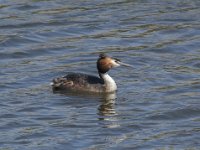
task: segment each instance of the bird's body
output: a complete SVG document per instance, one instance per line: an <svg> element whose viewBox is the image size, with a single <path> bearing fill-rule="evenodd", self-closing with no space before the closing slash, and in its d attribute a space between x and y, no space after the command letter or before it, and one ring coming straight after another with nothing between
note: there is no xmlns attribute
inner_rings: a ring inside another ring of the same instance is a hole
<svg viewBox="0 0 200 150"><path fill-rule="evenodd" d="M121 62L117 59L109 57L104 55L100 55L98 60L97 61L97 67L99 75L99 77L85 74L81 73L70 73L62 77L57 78L53 79L52 86L54 90L68 90L77 91L90 92L107 93L114 92L117 90L117 86L115 82L107 73L111 68L120 66Z"/></svg>

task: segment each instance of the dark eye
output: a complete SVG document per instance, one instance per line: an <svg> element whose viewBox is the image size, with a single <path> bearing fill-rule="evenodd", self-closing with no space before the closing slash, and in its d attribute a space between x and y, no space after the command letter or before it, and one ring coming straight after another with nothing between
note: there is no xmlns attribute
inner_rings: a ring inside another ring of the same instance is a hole
<svg viewBox="0 0 200 150"><path fill-rule="evenodd" d="M115 59L115 62L118 63L121 61L119 59Z"/></svg>

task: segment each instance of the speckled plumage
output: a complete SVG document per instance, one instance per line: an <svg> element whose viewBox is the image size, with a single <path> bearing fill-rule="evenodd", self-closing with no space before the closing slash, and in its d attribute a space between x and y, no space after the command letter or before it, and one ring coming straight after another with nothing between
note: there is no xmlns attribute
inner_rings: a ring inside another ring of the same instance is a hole
<svg viewBox="0 0 200 150"><path fill-rule="evenodd" d="M103 79L99 78L95 76L85 74L81 73L70 73L65 76L57 78L53 80L53 88L56 90L64 90L64 89L68 90L85 91L91 91L95 92L95 91L99 92L103 92L104 88L104 83Z"/></svg>

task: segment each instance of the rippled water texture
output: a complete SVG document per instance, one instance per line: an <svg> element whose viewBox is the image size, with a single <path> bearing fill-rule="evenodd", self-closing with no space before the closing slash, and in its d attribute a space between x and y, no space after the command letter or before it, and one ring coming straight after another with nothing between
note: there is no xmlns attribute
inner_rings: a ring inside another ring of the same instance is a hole
<svg viewBox="0 0 200 150"><path fill-rule="evenodd" d="M84 0L80 1L44 0L0 0L0 150L30 150L34 149L41 150L68 150L72 149L95 150L113 149L117 150L126 149L138 149L195 150L200 149L200 43L200 0L113 0L99 0L94 1ZM49 84L53 78L75 71L96 74L96 60L100 52L104 52L134 66L134 69L126 68L117 68L110 71L110 75L116 80L118 87L117 95L98 95L71 93L53 93Z"/></svg>

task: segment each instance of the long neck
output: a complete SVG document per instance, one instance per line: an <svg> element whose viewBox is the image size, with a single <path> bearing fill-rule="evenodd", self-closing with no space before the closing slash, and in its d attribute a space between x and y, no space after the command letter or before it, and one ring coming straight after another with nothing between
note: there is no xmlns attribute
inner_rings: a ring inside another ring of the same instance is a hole
<svg viewBox="0 0 200 150"><path fill-rule="evenodd" d="M117 86L115 82L112 78L113 77L111 77L106 73L99 73L99 76L104 80L104 84L106 92L112 92L117 90Z"/></svg>

